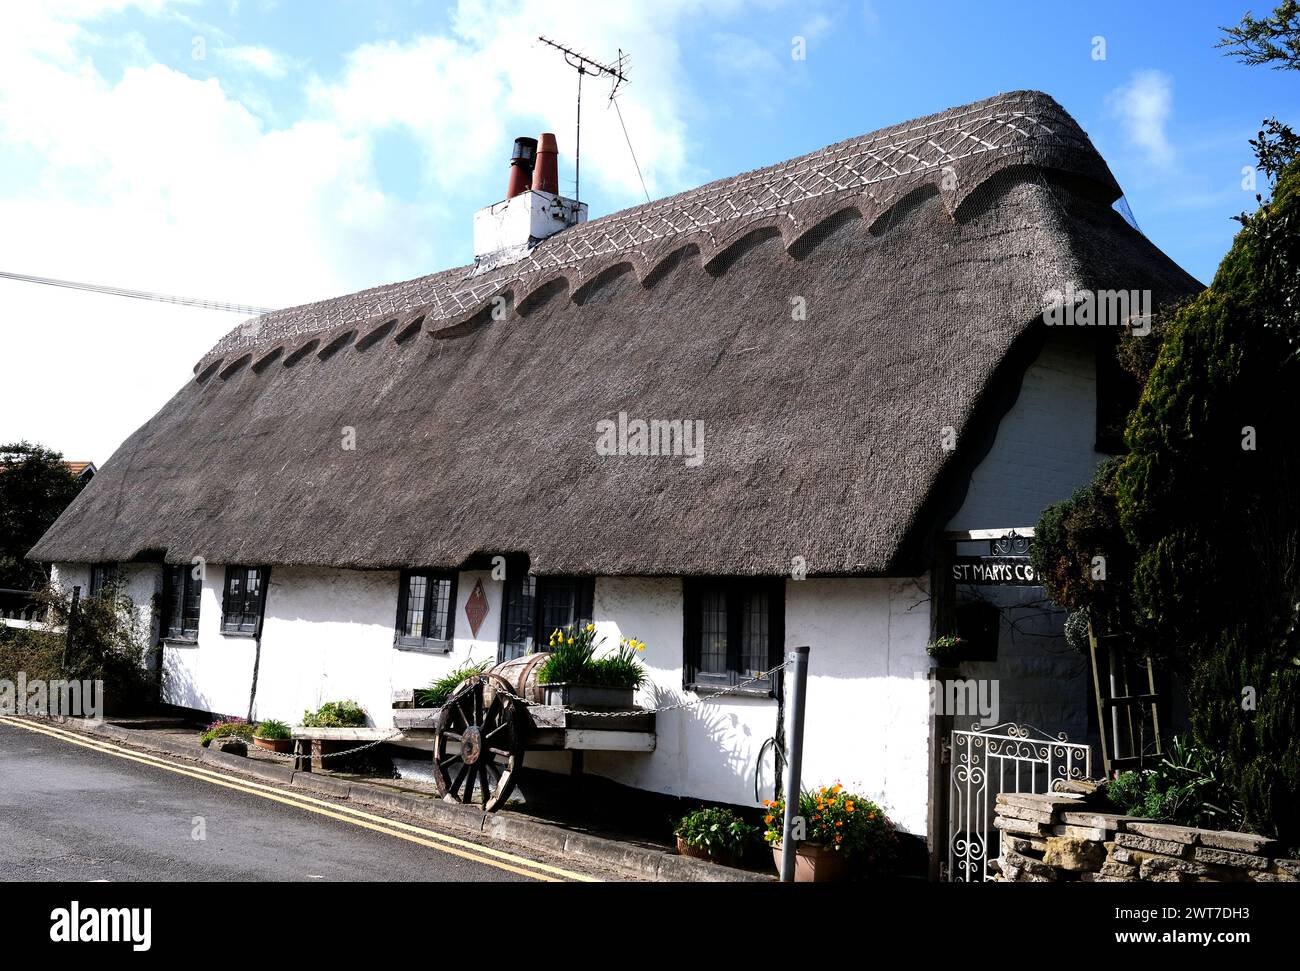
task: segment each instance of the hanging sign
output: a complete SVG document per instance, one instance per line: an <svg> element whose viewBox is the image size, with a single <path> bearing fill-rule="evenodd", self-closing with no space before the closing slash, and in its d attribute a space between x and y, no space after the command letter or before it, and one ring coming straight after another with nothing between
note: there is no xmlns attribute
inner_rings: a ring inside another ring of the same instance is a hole
<svg viewBox="0 0 1300 971"><path fill-rule="evenodd" d="M952 562L952 579L959 584L984 585L1014 585L1039 586L1029 556L994 556L955 556Z"/></svg>

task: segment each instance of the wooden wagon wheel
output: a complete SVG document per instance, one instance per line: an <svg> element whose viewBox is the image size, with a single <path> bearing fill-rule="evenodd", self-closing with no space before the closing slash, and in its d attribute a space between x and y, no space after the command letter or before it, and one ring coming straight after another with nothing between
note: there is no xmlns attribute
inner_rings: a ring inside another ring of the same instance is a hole
<svg viewBox="0 0 1300 971"><path fill-rule="evenodd" d="M524 731L518 705L506 692L511 690L507 681L495 675L485 674L475 678L472 686L459 688L445 708L442 724L435 732L433 767L436 787L440 796L449 801L464 803L478 802L486 813L494 811L504 804L515 786L524 756ZM459 752L449 752L449 742L459 742Z"/></svg>

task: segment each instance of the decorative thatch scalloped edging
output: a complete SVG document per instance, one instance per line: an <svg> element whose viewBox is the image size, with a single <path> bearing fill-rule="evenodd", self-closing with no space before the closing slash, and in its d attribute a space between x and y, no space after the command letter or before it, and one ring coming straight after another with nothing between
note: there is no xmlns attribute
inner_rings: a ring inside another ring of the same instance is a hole
<svg viewBox="0 0 1300 971"><path fill-rule="evenodd" d="M640 280L653 279L659 263L684 243L696 242L706 267L726 260L725 250L770 216L788 250L798 239L810 237L820 222L851 204L870 225L888 227L892 209L925 183L938 187L945 207L955 219L970 198L997 172L1019 165L1070 173L1088 182L1099 197L1118 198L1120 188L1075 121L1051 98L1038 92L1012 92L840 142L803 157L746 173L586 223L544 241L524 261L475 278L466 266L328 301L274 312L230 332L196 366L196 374L211 360L257 347L309 337L366 317L425 307L429 330L445 319L450 327L472 318L493 293L515 286L519 307L527 305L526 280L565 274L571 296L608 264L631 259ZM951 176L956 184L944 189L943 181ZM781 194L796 185L790 200ZM368 303L372 309L347 310Z"/></svg>

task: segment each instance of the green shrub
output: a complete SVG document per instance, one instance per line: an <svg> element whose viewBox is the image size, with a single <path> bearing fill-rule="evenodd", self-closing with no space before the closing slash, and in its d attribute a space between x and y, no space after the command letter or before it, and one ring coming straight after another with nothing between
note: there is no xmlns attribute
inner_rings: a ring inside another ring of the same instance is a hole
<svg viewBox="0 0 1300 971"><path fill-rule="evenodd" d="M1194 740L1217 755L1215 774L1228 792L1210 800L1217 806L1240 799L1245 825L1294 845L1300 843L1300 569L1300 505L1294 500L1300 475L1300 424L1294 420L1294 390L1300 380L1300 167L1290 149L1261 167L1275 183L1273 198L1243 223L1209 288L1163 313L1154 333L1121 342L1121 361L1145 385L1124 432L1129 454L1100 466L1092 483L1041 515L1030 555L1050 599L1071 611L1087 610L1098 634L1120 635L1136 654L1160 658L1188 692ZM1184 813L1180 779L1164 776L1126 780L1115 788L1135 809L1168 817ZM1089 569L1097 555L1106 558L1104 580Z"/></svg>
<svg viewBox="0 0 1300 971"><path fill-rule="evenodd" d="M464 680L487 670L493 664L491 660L476 662L468 661L434 680L428 687L417 692L416 699L421 707L440 707L445 704L455 690Z"/></svg>
<svg viewBox="0 0 1300 971"><path fill-rule="evenodd" d="M1223 778L1221 758L1177 736L1171 744L1169 753L1151 770L1124 772L1106 784L1105 795L1122 814L1208 829L1240 829L1243 824L1242 810L1234 794Z"/></svg>
<svg viewBox="0 0 1300 971"><path fill-rule="evenodd" d="M1300 479L1300 425L1295 420L1294 390L1300 380L1300 322L1294 285L1300 206L1300 162L1279 171L1272 202L1245 221L1211 286L1173 316L1125 436L1130 450L1116 477L1120 519L1138 554L1132 581L1135 621L1157 633L1162 645L1176 646L1191 699L1191 719L1196 741L1222 755L1222 776L1243 803L1246 824L1293 846L1300 842L1300 648L1294 605L1300 600L1300 512L1294 483ZM1280 274L1291 276L1291 287L1280 286Z"/></svg>
<svg viewBox="0 0 1300 971"><path fill-rule="evenodd" d="M738 860L743 857L747 847L755 843L761 827L747 823L731 810L723 807L711 807L697 810L683 817L673 833L689 845L706 851L711 858L722 860Z"/></svg>
<svg viewBox="0 0 1300 971"><path fill-rule="evenodd" d="M108 589L102 597L80 599L70 641L66 633L71 607L71 596L48 584L33 595L39 614L59 630L0 628L0 678L17 681L18 672L25 672L28 681L57 679L102 681L106 705L119 712L138 711L156 700L157 688L145 665L150 645L146 626L140 623L136 604L115 586Z"/></svg>
<svg viewBox="0 0 1300 971"><path fill-rule="evenodd" d="M208 747L215 739L234 736L245 739L250 739L254 737L254 727L244 719L236 717L224 717L210 724L200 736L201 746Z"/></svg>
<svg viewBox="0 0 1300 971"><path fill-rule="evenodd" d="M269 740L288 740L293 736L290 726L285 722L273 719L268 719L259 723L254 733L254 737Z"/></svg>
<svg viewBox="0 0 1300 971"><path fill-rule="evenodd" d="M325 728L348 727L360 727L366 725L367 713L356 701L344 700L324 703L316 712L304 711L302 727Z"/></svg>
<svg viewBox="0 0 1300 971"><path fill-rule="evenodd" d="M1099 466L1093 481L1075 491L1071 497L1044 510L1036 527L1030 554L1035 574L1042 582L1049 599L1072 613L1084 611L1095 620L1099 633L1134 631L1130 593L1135 552L1121 525L1117 493L1118 460L1110 460ZM1083 643L1086 650L1086 630Z"/></svg>

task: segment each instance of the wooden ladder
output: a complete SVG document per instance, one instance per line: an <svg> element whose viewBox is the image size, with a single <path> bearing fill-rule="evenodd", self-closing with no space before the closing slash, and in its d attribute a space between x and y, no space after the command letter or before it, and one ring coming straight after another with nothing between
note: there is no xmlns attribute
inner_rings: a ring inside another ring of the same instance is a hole
<svg viewBox="0 0 1300 971"><path fill-rule="evenodd" d="M1094 695L1096 701L1104 771L1108 778L1123 770L1144 768L1152 759L1162 756L1158 694L1155 685L1154 667L1150 658L1134 659L1123 649L1124 635L1097 635L1090 621L1088 635ZM1149 705L1154 754L1146 753L1145 725L1141 709ZM1145 666L1146 693L1131 694L1130 685L1138 682ZM1102 667L1098 656L1104 652L1106 678L1102 677Z"/></svg>

